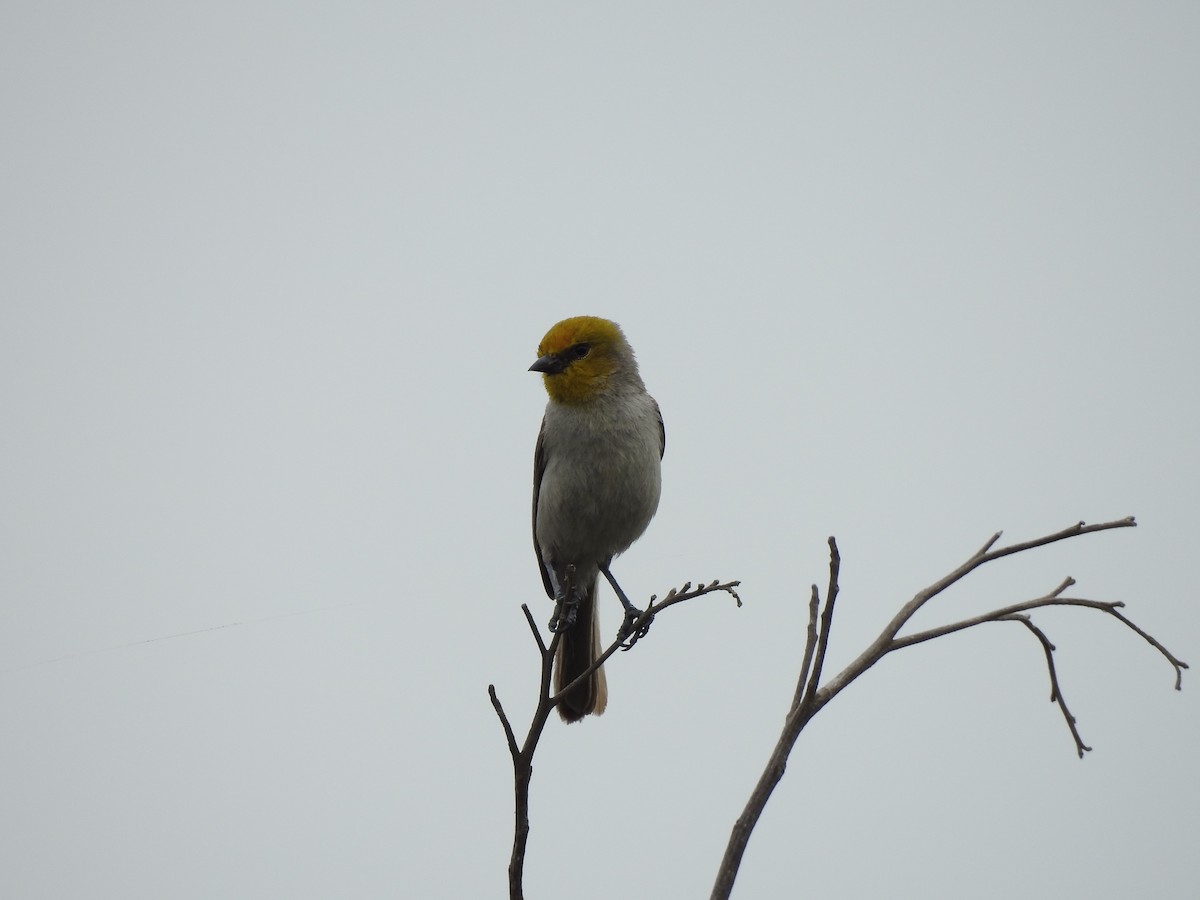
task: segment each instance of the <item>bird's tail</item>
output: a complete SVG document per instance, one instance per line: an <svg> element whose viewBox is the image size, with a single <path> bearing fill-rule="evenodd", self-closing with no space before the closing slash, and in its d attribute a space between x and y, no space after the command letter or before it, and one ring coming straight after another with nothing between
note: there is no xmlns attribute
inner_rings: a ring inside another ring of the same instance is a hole
<svg viewBox="0 0 1200 900"><path fill-rule="evenodd" d="M563 633L557 650L555 672L555 692L559 692L587 669L601 653L598 618L596 611L597 575L580 598L575 624ZM605 711L607 700L606 680L602 666L593 672L582 682L561 698L557 708L562 719L567 722L575 722L590 714L599 715Z"/></svg>

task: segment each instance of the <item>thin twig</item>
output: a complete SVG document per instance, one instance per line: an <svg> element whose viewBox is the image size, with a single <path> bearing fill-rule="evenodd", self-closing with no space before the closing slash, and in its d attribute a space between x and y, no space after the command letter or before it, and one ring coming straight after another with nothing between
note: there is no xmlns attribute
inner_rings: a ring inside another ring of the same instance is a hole
<svg viewBox="0 0 1200 900"><path fill-rule="evenodd" d="M1175 669L1175 690L1181 690L1182 671L1188 668L1188 664L1177 658L1163 645L1118 610L1126 605L1120 601L1096 601L1083 598L1063 597L1058 595L1065 587L1075 584L1074 580L1068 578L1060 587L1050 594L1040 598L1015 604L945 625L892 639L888 652L904 648L989 622L1000 621L1017 614L1027 613L1038 608L1056 606L1080 607L1094 609L1108 614L1142 637L1162 655Z"/></svg>
<svg viewBox="0 0 1200 900"><path fill-rule="evenodd" d="M809 605L809 617L803 658L792 703L792 709L796 708L802 701L805 693L806 683L817 641L817 625L819 601L819 593L817 585L812 584Z"/></svg>
<svg viewBox="0 0 1200 900"><path fill-rule="evenodd" d="M1087 534L1119 528L1136 527L1136 521L1133 516L1118 520L1089 525L1082 521L1049 535L991 550L1002 533L997 533L964 563L938 581L919 592L909 602L905 604L884 630L887 637L895 637L906 622L927 602L979 567L989 562L1017 553Z"/></svg>
<svg viewBox="0 0 1200 900"><path fill-rule="evenodd" d="M1122 519L1101 523L1088 524L1082 520L1055 533L1004 547L998 550L987 552L985 562L1082 535L1119 528L1136 527L1136 517L1130 516Z"/></svg>
<svg viewBox="0 0 1200 900"><path fill-rule="evenodd" d="M1114 608L1109 610L1109 613L1142 637L1155 648L1174 666L1176 674L1175 690L1181 691L1183 670L1189 668L1188 664L1178 659L1163 646L1160 642ZM1114 604L1115 607L1123 604Z"/></svg>
<svg viewBox="0 0 1200 900"><path fill-rule="evenodd" d="M901 649L989 622L998 621L1009 615L1029 612L1037 608L1056 606L1070 606L1090 608L1111 614L1115 607L1124 606L1121 602L1094 601L1082 598L1073 598L1045 596L1038 598L1013 604L955 622L896 638L890 643L889 652Z"/></svg>
<svg viewBox="0 0 1200 900"><path fill-rule="evenodd" d="M656 602L656 595L652 595L646 608L633 623L630 630L630 635L636 635L661 611L678 603L697 598L713 592L722 591L728 593L736 600L738 607L743 604L736 590L741 581L733 581L722 584L715 580L707 585L700 585L693 589L690 582L685 583L681 589L671 589L661 602ZM636 637L631 639L618 635L616 639L585 669L574 679L554 694L552 700L555 704L572 689L583 682L618 650L629 650L637 643Z"/></svg>
<svg viewBox="0 0 1200 900"><path fill-rule="evenodd" d="M675 604L718 591L722 591L731 595L739 608L743 605L741 598L736 589L741 585L741 580L736 580L722 583L715 579L708 584L698 583L694 589L690 582L686 582L680 589L671 589L661 601L657 601L656 595L652 595L650 603L646 611L654 615Z"/></svg>
<svg viewBox="0 0 1200 900"><path fill-rule="evenodd" d="M510 723L503 709L500 701L497 695L494 685L488 684L488 691L491 702L503 726L505 733L511 756L516 757L519 752L514 733Z"/></svg>
<svg viewBox="0 0 1200 900"><path fill-rule="evenodd" d="M1076 719L1069 711L1059 685L1053 654L1056 648L1039 628L1033 624L1028 616L1020 614L1013 614L1001 617L996 621L1017 621L1032 632L1042 645L1048 668L1051 687L1050 700L1059 706L1076 745L1078 756L1081 760L1086 752L1090 752L1092 748L1084 744L1077 727Z"/></svg>
<svg viewBox="0 0 1200 900"><path fill-rule="evenodd" d="M537 644L540 653L544 655L546 651L546 645L540 633L540 631L527 604L522 604L521 608L524 614L534 639Z"/></svg>
<svg viewBox="0 0 1200 900"><path fill-rule="evenodd" d="M815 697L822 671L831 628L834 606L838 592L838 579L841 561L835 538L831 536L827 541L830 553L829 579L824 607L822 612L820 634L809 680L804 696L805 700Z"/></svg>

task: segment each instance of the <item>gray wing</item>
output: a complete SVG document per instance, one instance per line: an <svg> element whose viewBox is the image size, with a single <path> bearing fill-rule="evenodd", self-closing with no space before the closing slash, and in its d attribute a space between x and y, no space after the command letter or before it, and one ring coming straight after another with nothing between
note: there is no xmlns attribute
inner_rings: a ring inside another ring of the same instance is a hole
<svg viewBox="0 0 1200 900"><path fill-rule="evenodd" d="M532 520L533 542L539 571L541 575L547 596L554 600L555 594L547 567L544 562L540 545L537 536L537 520L540 490L542 480L546 464L544 444L545 421L544 419L535 445L533 490L532 503Z"/></svg>
<svg viewBox="0 0 1200 900"><path fill-rule="evenodd" d="M651 397L657 417L660 437L660 459L664 458L666 441L665 428L661 412L656 400L655 402Z"/></svg>

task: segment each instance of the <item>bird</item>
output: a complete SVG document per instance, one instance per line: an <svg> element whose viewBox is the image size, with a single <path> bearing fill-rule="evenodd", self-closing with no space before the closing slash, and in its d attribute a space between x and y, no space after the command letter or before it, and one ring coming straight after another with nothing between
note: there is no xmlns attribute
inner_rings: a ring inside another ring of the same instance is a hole
<svg viewBox="0 0 1200 900"><path fill-rule="evenodd" d="M549 398L535 447L532 517L534 547L545 591L557 606L550 630L562 632L554 663L559 716L568 723L605 712L608 686L601 666L565 695L561 691L586 670L601 653L596 601L599 575L604 574L626 611L620 635L625 636L641 613L628 599L610 572L611 561L641 537L657 510L661 492L661 463L665 450L665 430L659 406L645 388L632 348L617 323L596 316L576 316L559 321L548 330L537 348L538 357L528 370L541 374Z"/></svg>

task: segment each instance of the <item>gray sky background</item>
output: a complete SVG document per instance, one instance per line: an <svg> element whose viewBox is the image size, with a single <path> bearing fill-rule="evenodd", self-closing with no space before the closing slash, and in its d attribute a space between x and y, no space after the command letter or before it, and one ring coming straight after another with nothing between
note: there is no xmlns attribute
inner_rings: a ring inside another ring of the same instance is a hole
<svg viewBox="0 0 1200 900"><path fill-rule="evenodd" d="M826 671L849 662L911 594L956 566L998 529L1017 541L1086 521L1137 515L1140 525L997 563L933 603L922 626L1044 593L1072 574L1077 596L1127 601L1129 614L1186 660L1200 660L1200 616L1195 589L1200 311L1200 7L1193 3L163 4L6 4L0 14L0 387L3 562L0 566L0 896L7 898L502 897L511 833L511 764L485 689L493 681L520 731L532 709L536 660L519 604L549 618L528 536L531 455L545 394L527 367L546 328L568 314L604 314L625 326L669 430L662 507L648 534L614 568L630 595L645 597L692 579L743 579L744 609L716 596L666 614L645 643L609 666L610 712L571 729L552 722L536 757L528 896L706 897L726 838L778 733L800 658L808 584L825 579L828 534L843 548L843 589ZM1110 618L1077 610L1037 616L1057 645L1061 682L1092 753L1081 763L1049 692L1041 647L1017 625L997 625L896 654L836 700L805 733L746 855L737 897L1113 898L1200 895L1196 842L1200 683L1174 693L1171 666ZM613 599L601 609L607 633L619 622Z"/></svg>

